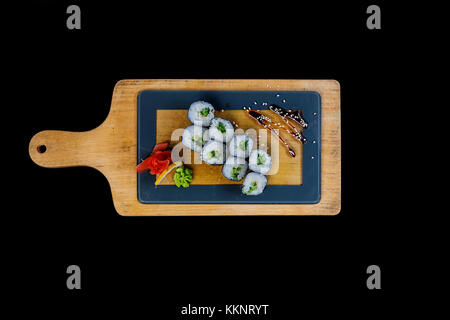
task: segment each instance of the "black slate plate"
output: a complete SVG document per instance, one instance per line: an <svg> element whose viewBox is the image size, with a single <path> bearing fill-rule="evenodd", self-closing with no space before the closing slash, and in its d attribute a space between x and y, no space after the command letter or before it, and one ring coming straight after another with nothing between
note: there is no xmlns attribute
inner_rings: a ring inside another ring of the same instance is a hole
<svg viewBox="0 0 450 320"><path fill-rule="evenodd" d="M155 176L148 174L138 174L137 181L137 188L138 200L142 203L171 203L202 203L217 204L228 203L251 204L303 204L319 202L320 196L321 104L320 96L317 92L295 91L163 91L144 90L138 96L137 116L137 162L147 157L151 152L156 142L156 109L180 109L190 105L194 101L201 100L209 102L218 109L240 109L244 106L250 106L254 109L265 110L268 106L261 106L261 102L283 106L283 99L291 109L300 109L309 125L303 133L307 140L303 147L302 168L302 185L297 186L287 185L268 185L262 194L257 196L247 196L242 194L240 185L192 185L187 188L178 188L173 185L164 185L154 186ZM255 106L253 101L259 101L259 105Z"/></svg>

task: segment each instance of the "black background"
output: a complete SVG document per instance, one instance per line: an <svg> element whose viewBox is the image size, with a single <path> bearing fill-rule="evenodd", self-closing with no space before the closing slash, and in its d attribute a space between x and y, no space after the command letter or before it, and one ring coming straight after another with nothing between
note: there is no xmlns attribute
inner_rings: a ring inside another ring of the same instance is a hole
<svg viewBox="0 0 450 320"><path fill-rule="evenodd" d="M397 90L399 76L407 77L409 68L405 63L405 47L410 35L399 20L407 14L402 6L397 7L378 1L382 14L382 30L368 30L366 9L372 2L335 3L331 2L252 2L145 2L127 1L120 3L77 1L35 1L14 7L14 19L8 26L16 59L10 62L15 69L15 87L11 94L18 98L20 118L14 129L20 134L18 156L22 178L15 182L14 190L27 189L12 195L20 210L14 216L19 228L14 237L14 257L9 263L21 276L14 280L20 297L32 297L32 309L58 316L55 305L65 307L69 314L84 315L86 308L99 315L107 311L129 315L140 313L155 319L183 319L179 314L181 305L271 304L270 319L291 319L311 312L317 315L361 315L356 306L366 308L365 317L382 315L386 307L393 305L406 279L404 268L409 248L402 234L409 222L390 200L398 196L398 174L393 180L391 174L399 165L397 140L384 130L400 107L392 93ZM43 169L34 164L28 156L28 142L35 133L48 129L78 131L89 130L99 125L108 114L114 85L118 80L135 78L259 78L336 79L341 83L342 127L342 210L339 215L328 217L121 217L115 212L108 183L101 173L89 168ZM80 265L82 272L82 291L66 289L66 267L72 264ZM372 264L380 265L382 272L382 290L368 290L366 286L366 267ZM81 6L82 30L68 30L66 9L71 3Z"/></svg>

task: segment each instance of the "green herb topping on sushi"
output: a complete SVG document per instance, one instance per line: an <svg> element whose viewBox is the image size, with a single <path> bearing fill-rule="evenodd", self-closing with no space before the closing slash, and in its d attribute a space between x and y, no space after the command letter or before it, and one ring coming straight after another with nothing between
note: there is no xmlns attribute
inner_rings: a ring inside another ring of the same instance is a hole
<svg viewBox="0 0 450 320"><path fill-rule="evenodd" d="M241 150L246 151L248 147L248 140L244 140L240 142L239 147Z"/></svg>
<svg viewBox="0 0 450 320"><path fill-rule="evenodd" d="M204 143L204 139L200 136L194 136L193 138L192 136L192 141L196 143L196 144L203 145Z"/></svg>
<svg viewBox="0 0 450 320"><path fill-rule="evenodd" d="M234 133L234 129L233 125L230 121L220 118L216 117L212 119L210 128L209 129L209 134L211 138L211 140L214 140L222 142L227 143L233 138Z"/></svg>
<svg viewBox="0 0 450 320"><path fill-rule="evenodd" d="M200 112L201 116L205 117L208 116L208 115L210 111L211 110L207 107L205 108L203 108Z"/></svg>
<svg viewBox="0 0 450 320"><path fill-rule="evenodd" d="M188 118L193 124L198 126L209 127L211 123L211 121L214 117L214 112L215 112L214 108L210 103L203 101L196 101L191 104L188 111Z"/></svg>
<svg viewBox="0 0 450 320"><path fill-rule="evenodd" d="M266 159L264 155L265 154L258 153L257 158L257 165L264 165L266 161Z"/></svg>
<svg viewBox="0 0 450 320"><path fill-rule="evenodd" d="M218 122L218 125L216 127L221 133L225 133L226 131L225 125L221 122Z"/></svg>
<svg viewBox="0 0 450 320"><path fill-rule="evenodd" d="M257 182L253 181L250 186L247 192L244 192L247 194L251 193L257 189Z"/></svg>
<svg viewBox="0 0 450 320"><path fill-rule="evenodd" d="M222 168L222 173L224 176L226 178L233 181L238 181L242 180L246 173L248 168L248 163L243 158L239 158L231 156L229 157L228 157L225 163Z"/></svg>
<svg viewBox="0 0 450 320"><path fill-rule="evenodd" d="M235 179L237 179L240 173L241 169L241 167L233 167L232 172L232 177Z"/></svg>
<svg viewBox="0 0 450 320"><path fill-rule="evenodd" d="M258 173L253 172L249 172L243 182L242 190L243 194L245 194L251 196L256 196L262 193L264 189L267 184L267 180L266 176L263 175Z"/></svg>

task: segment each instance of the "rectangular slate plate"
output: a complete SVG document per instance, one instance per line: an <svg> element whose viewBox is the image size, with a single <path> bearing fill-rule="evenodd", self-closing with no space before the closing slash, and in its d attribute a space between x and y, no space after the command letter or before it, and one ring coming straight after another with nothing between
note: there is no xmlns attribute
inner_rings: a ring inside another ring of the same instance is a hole
<svg viewBox="0 0 450 320"><path fill-rule="evenodd" d="M240 110L244 106L251 106L255 109L265 110L268 106L254 105L255 101L259 102L266 101L268 105L273 104L283 106L283 100L289 101L289 108L302 110L304 118L309 123L308 128L302 131L308 142L303 145L302 166L302 185L267 185L263 193L257 196L247 196L242 194L240 185L192 185L187 188L179 188L174 185L161 185L154 187L155 176L148 174L137 174L137 195L140 202L146 204L158 203L183 204L195 203L216 204L226 203L249 204L310 204L320 202L320 191L321 109L321 101L320 96L317 92L307 91L175 91L162 91L144 90L138 95L137 118L137 163L148 156L156 143L156 109L177 109L188 108L191 103L198 100L206 101L219 108Z"/></svg>

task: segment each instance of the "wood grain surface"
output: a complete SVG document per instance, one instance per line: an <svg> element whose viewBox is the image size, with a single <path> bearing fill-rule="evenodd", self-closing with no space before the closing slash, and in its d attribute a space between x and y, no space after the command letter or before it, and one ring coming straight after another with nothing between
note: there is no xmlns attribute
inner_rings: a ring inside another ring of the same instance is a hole
<svg viewBox="0 0 450 320"><path fill-rule="evenodd" d="M237 133L246 133L250 135L260 148L267 148L266 150L272 157L273 163L271 171L267 175L269 185L301 185L301 181L302 173L301 169L302 157L302 146L300 142L288 134L280 133L293 149L296 153L296 157L291 157L284 145L280 143L277 137L273 135L267 130L258 125L255 120L249 117L246 111L242 110L216 110L215 116L225 119L238 124L238 128L235 128ZM179 137L183 129L193 124L187 118L187 109L183 110L157 110L156 135L157 142L170 141L173 148L180 149L176 146L179 142L173 139ZM221 172L223 166L217 166L200 163L200 154L192 151L187 148L183 148L181 152L184 163L190 163L187 166L193 169L193 179L191 184L198 185L235 184L241 184L242 180L237 182L226 179ZM173 185L173 171L162 181L161 185ZM265 114L270 115L266 110Z"/></svg>
<svg viewBox="0 0 450 320"><path fill-rule="evenodd" d="M32 160L41 167L58 168L74 166L89 166L95 168L104 174L111 187L113 202L118 213L125 216L154 215L334 215L340 213L341 203L341 129L340 106L340 84L334 80L260 80L184 79L157 79L153 80L122 80L117 83L113 92L110 112L107 118L99 127L87 132L70 132L51 130L39 132L29 142L29 153ZM141 204L137 198L137 176L135 171L137 150L137 95L143 90L210 90L315 91L321 95L322 111L322 128L321 201L316 204L266 204L262 205L228 204ZM44 153L41 146L47 147Z"/></svg>

